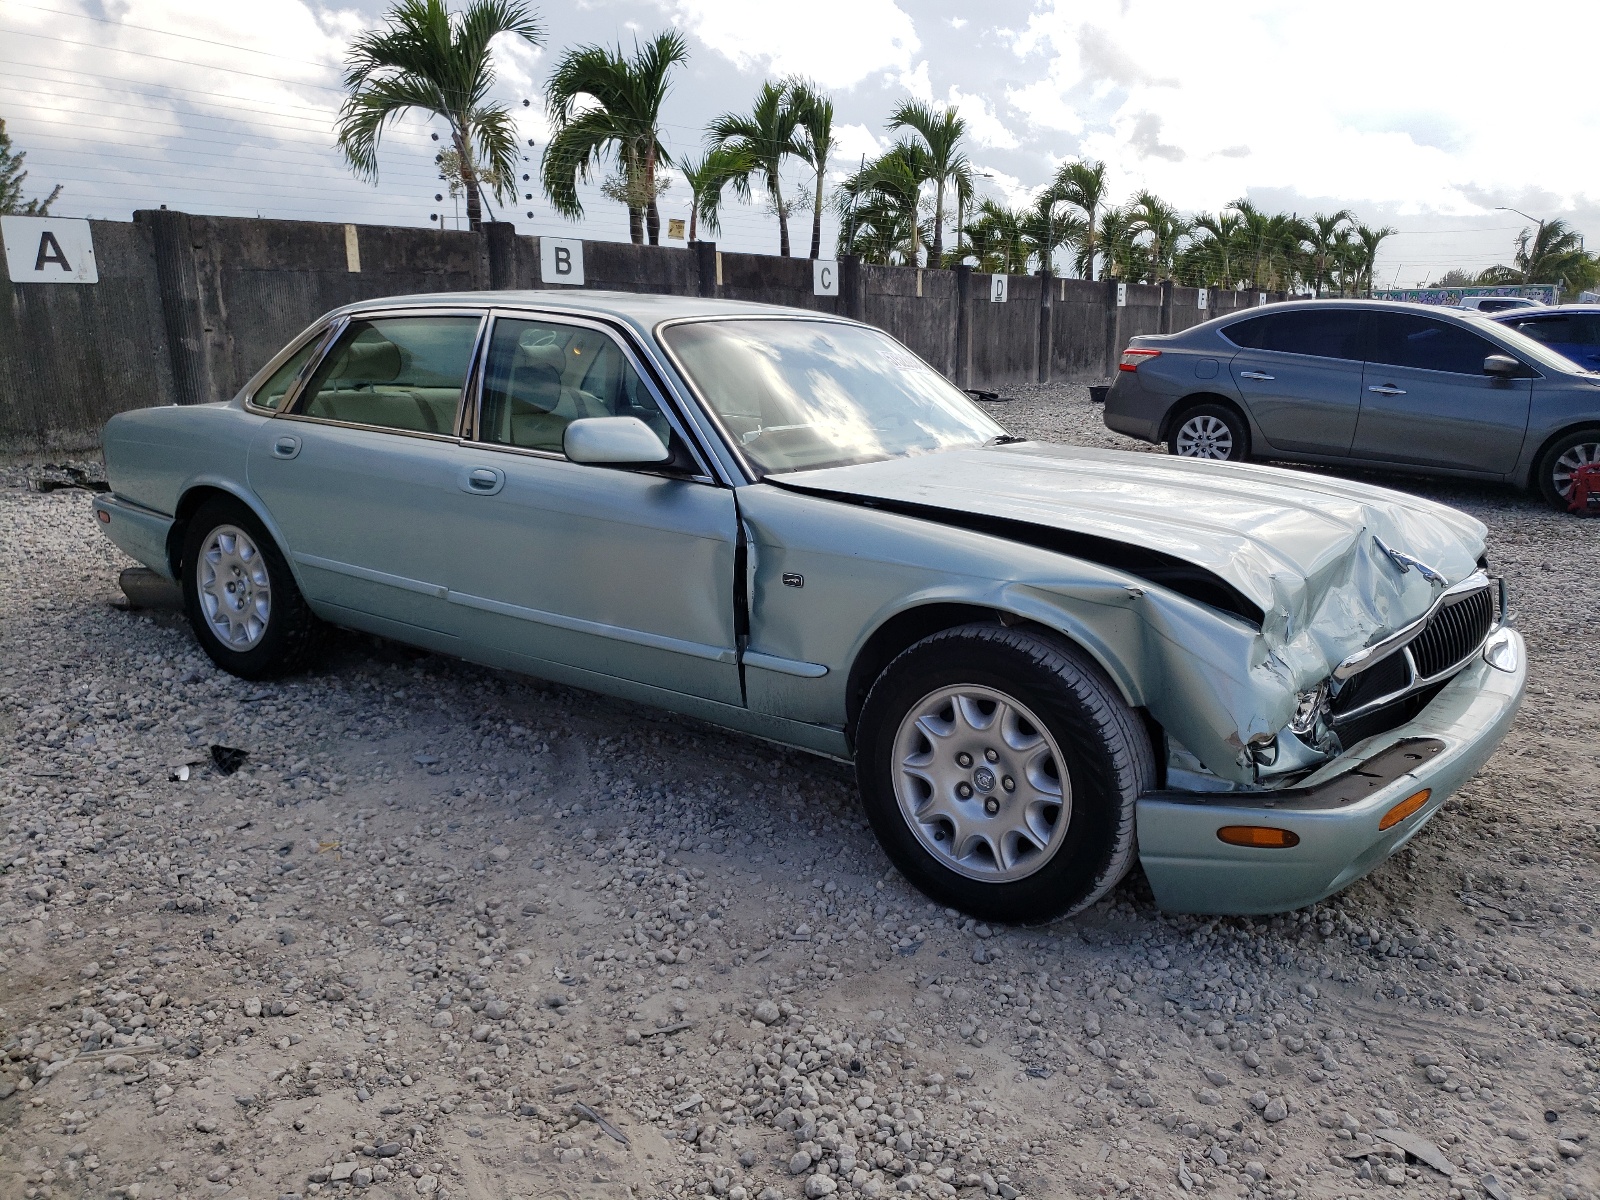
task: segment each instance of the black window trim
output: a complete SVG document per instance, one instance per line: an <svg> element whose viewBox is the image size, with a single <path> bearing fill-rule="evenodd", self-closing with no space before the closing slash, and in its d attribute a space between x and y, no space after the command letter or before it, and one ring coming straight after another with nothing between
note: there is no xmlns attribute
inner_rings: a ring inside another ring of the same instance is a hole
<svg viewBox="0 0 1600 1200"><path fill-rule="evenodd" d="M482 346L489 308L482 304L458 306L405 306L356 310L343 313L334 323L329 336L297 378L291 394L286 394L283 410L274 415L279 419L350 429L355 429L459 444L462 440L459 434L465 397L472 382L472 370ZM356 321L368 321L401 317L476 317L479 322L467 374L457 399L457 414L450 433L410 430L316 417L295 411L301 400L303 387L315 374L349 326Z"/></svg>

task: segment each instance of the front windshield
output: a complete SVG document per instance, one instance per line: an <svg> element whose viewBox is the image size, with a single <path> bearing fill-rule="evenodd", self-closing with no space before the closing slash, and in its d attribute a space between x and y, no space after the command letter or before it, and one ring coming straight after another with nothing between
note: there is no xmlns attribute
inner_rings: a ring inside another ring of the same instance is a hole
<svg viewBox="0 0 1600 1200"><path fill-rule="evenodd" d="M742 452L763 473L795 471L986 444L1006 434L963 393L888 336L871 329L835 322L775 319L691 322L666 328L662 337L707 405Z"/></svg>

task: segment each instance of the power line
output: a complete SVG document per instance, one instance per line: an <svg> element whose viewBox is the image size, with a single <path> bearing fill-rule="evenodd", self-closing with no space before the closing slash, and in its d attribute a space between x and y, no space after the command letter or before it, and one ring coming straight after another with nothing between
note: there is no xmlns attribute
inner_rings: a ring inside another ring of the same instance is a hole
<svg viewBox="0 0 1600 1200"><path fill-rule="evenodd" d="M334 92L343 92L340 88L306 82L288 80L232 67L225 67L141 51L89 42L26 30L9 29L0 25L0 31L20 36L28 36L101 51L125 54L202 69L213 70L260 79L288 87L305 87Z"/></svg>
<svg viewBox="0 0 1600 1200"><path fill-rule="evenodd" d="M11 0L12 5L65 17L93 21L116 28L138 30L163 36L173 37L228 49L256 54L304 64L304 59L281 55L251 47L223 42L103 17L48 8L40 5L25 3L21 0Z"/></svg>

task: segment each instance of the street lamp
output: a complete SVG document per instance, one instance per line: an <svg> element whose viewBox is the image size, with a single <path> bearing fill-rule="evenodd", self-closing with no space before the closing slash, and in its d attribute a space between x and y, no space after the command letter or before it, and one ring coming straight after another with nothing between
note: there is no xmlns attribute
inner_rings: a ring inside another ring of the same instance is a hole
<svg viewBox="0 0 1600 1200"><path fill-rule="evenodd" d="M1537 222L1538 230L1534 243L1535 248L1539 247L1542 241L1542 234L1546 223L1543 219L1534 217L1518 209L1507 206L1496 206L1496 211L1510 211L1522 216L1526 219ZM1528 254L1528 262L1532 263L1532 254ZM1524 283L1533 282L1525 277ZM1558 292L1557 300L1561 299Z"/></svg>

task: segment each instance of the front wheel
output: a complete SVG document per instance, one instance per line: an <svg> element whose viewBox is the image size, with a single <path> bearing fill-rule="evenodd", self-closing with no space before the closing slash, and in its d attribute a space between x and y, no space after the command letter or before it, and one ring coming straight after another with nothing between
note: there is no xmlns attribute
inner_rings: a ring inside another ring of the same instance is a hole
<svg viewBox="0 0 1600 1200"><path fill-rule="evenodd" d="M914 885L935 900L979 918L1010 923L1039 923L1086 908L1116 884L1130 868L1134 847L1134 802L1156 777L1148 733L1098 668L1075 648L1049 634L975 623L929 636L900 654L871 687L858 726L857 773L867 813L887 854Z"/></svg>
<svg viewBox="0 0 1600 1200"><path fill-rule="evenodd" d="M277 677L303 668L315 650L320 624L299 592L288 566L273 540L252 512L236 500L218 498L205 502L189 521L183 558L182 579L187 614L197 641L216 665L234 675L253 680Z"/></svg>
<svg viewBox="0 0 1600 1200"><path fill-rule="evenodd" d="M1167 443L1169 452L1175 456L1224 461L1242 461L1248 456L1249 434L1244 422L1236 412L1222 404L1201 404L1185 411L1175 421Z"/></svg>
<svg viewBox="0 0 1600 1200"><path fill-rule="evenodd" d="M1574 471L1600 464L1600 427L1591 427L1577 430L1562 436L1547 449L1536 465L1534 483L1542 498L1557 510L1565 512L1570 510Z"/></svg>

